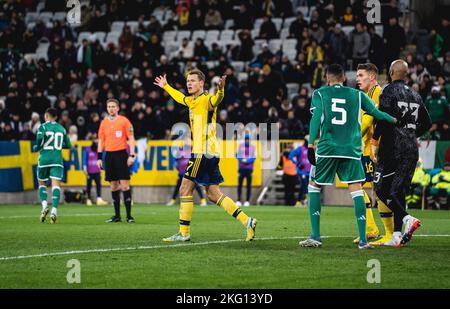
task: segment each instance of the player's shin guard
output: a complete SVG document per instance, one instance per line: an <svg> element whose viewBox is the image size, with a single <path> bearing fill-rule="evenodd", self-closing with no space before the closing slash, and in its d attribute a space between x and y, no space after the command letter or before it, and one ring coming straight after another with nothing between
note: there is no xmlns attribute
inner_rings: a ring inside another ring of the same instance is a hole
<svg viewBox="0 0 450 309"><path fill-rule="evenodd" d="M366 207L366 217L367 221L366 230L367 234L368 234L375 235L373 236L379 235L379 230L375 222L372 210L372 206L371 201L366 191L363 191L364 195L364 200Z"/></svg>
<svg viewBox="0 0 450 309"><path fill-rule="evenodd" d="M223 208L227 213L235 218L239 221L240 221L243 226L246 226L249 218L239 207L237 207L233 200L227 196L223 194L222 194L216 203L219 207Z"/></svg>
<svg viewBox="0 0 450 309"><path fill-rule="evenodd" d="M53 187L52 190L52 214L55 214L56 216L56 209L57 209L59 205L60 199L61 190L60 187Z"/></svg>
<svg viewBox="0 0 450 309"><path fill-rule="evenodd" d="M308 198L309 214L312 232L311 233L311 238L318 240L320 239L320 224L321 206L320 197L321 199L320 193L321 189L309 184L308 189L309 200Z"/></svg>
<svg viewBox="0 0 450 309"><path fill-rule="evenodd" d="M360 241L367 242L366 235L366 206L364 202L364 192L363 190L359 190L357 191L351 192L351 194L354 204L355 213L357 224L359 236Z"/></svg>
<svg viewBox="0 0 450 309"><path fill-rule="evenodd" d="M193 200L193 196L192 195L190 196L180 196L179 222L179 231L182 235L183 236L190 234L190 223L192 218L192 214L194 206Z"/></svg>
<svg viewBox="0 0 450 309"><path fill-rule="evenodd" d="M120 216L120 190L116 190L111 192L112 196L115 213L115 217L119 218Z"/></svg>
<svg viewBox="0 0 450 309"><path fill-rule="evenodd" d="M43 209L47 208L47 190L46 186L39 186L38 192L38 196L41 203Z"/></svg>
<svg viewBox="0 0 450 309"><path fill-rule="evenodd" d="M131 218L131 201L132 203L131 191L129 188L127 191L123 191L124 203L125 205L127 218Z"/></svg>
<svg viewBox="0 0 450 309"><path fill-rule="evenodd" d="M391 237L394 230L394 222L393 213L389 207L388 207L380 200L378 200L378 208L380 216L384 226L385 232L386 237Z"/></svg>

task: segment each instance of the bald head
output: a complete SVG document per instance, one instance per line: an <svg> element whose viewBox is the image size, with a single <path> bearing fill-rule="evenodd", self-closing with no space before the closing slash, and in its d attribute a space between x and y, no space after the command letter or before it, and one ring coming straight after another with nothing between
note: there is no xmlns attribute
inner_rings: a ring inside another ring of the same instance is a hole
<svg viewBox="0 0 450 309"><path fill-rule="evenodd" d="M392 81L399 80L403 80L406 78L408 71L408 64L403 60L399 59L392 62L389 71L390 76L392 80Z"/></svg>

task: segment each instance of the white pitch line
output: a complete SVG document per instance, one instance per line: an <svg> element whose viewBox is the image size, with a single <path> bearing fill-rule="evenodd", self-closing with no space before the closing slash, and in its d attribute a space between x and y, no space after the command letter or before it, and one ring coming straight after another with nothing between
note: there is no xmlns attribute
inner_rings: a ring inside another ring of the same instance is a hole
<svg viewBox="0 0 450 309"><path fill-rule="evenodd" d="M64 217L76 217L93 216L104 216L111 215L111 213L94 213L92 214L72 214L64 215ZM37 218L40 216L33 215L35 216L28 215L24 215L20 216L0 216L0 219L6 219L25 218Z"/></svg>
<svg viewBox="0 0 450 309"><path fill-rule="evenodd" d="M31 255L16 256L4 257L0 257L0 261L13 260L27 259L31 258L53 256L59 256L77 254L100 253L106 252L123 251L143 250L156 249L187 247L207 245L216 244L221 244L237 242L243 242L243 239L231 239L229 240L221 240L204 242L192 243L181 243L169 245L140 246L130 247L107 248L101 249L78 250L64 251L60 252L46 253ZM257 238L256 241L273 240L277 240L294 239L305 238L309 236L292 236L290 237L275 237ZM422 235L414 235L414 237L450 237L450 235L445 234L437 235ZM355 236L337 236L322 236L322 238L351 238Z"/></svg>

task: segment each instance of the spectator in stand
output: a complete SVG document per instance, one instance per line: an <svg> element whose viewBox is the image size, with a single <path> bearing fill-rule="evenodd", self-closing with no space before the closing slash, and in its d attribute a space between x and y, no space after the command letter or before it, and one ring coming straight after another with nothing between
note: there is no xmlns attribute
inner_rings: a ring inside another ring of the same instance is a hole
<svg viewBox="0 0 450 309"><path fill-rule="evenodd" d="M392 62L393 61L399 58L400 53L406 45L406 38L404 29L398 24L398 19L395 17L391 17L389 20L389 25L384 27L384 40L386 48L386 67L389 67Z"/></svg>
<svg viewBox="0 0 450 309"><path fill-rule="evenodd" d="M239 61L250 61L252 60L254 56L253 51L254 42L249 31L247 30L243 30L239 32L238 37L240 41L240 44L236 45L233 49L234 60Z"/></svg>
<svg viewBox="0 0 450 309"><path fill-rule="evenodd" d="M384 52L385 48L383 39L376 33L375 27L373 24L369 24L371 25L368 25L368 32L370 36L369 58L370 62L376 65L379 71L383 71L382 70L384 66Z"/></svg>
<svg viewBox="0 0 450 309"><path fill-rule="evenodd" d="M343 31L340 24L336 24L329 33L326 39L324 44L327 56L330 60L330 63L340 64L344 69L346 66L346 54L348 46L348 42L347 37Z"/></svg>
<svg viewBox="0 0 450 309"><path fill-rule="evenodd" d="M366 63L369 56L369 50L371 42L370 36L365 29L362 22L356 23L354 31L350 35L350 43L352 47L352 52L351 52L353 63L352 67L355 71L359 63Z"/></svg>
<svg viewBox="0 0 450 309"><path fill-rule="evenodd" d="M246 3L241 3L239 6L239 10L238 12L234 14L234 29L238 30L239 29L246 29L248 30L253 28L253 17Z"/></svg>
<svg viewBox="0 0 450 309"><path fill-rule="evenodd" d="M271 21L271 17L267 15L263 17L263 22L261 25L259 34L259 38L269 40L277 37L278 36L276 27L272 20Z"/></svg>
<svg viewBox="0 0 450 309"><path fill-rule="evenodd" d="M348 6L350 7L346 7L344 15L341 18L340 22L344 25L354 25L355 21L355 17L352 10L352 7Z"/></svg>
<svg viewBox="0 0 450 309"><path fill-rule="evenodd" d="M205 46L204 41L202 38L198 38L195 43L194 50L194 60L196 61L203 62L208 60L209 56L209 51L207 47Z"/></svg>
<svg viewBox="0 0 450 309"><path fill-rule="evenodd" d="M194 48L193 43L186 38L185 37L182 41L182 43L178 50L175 52L173 56L179 58L177 59L187 61L193 58L194 54Z"/></svg>
<svg viewBox="0 0 450 309"><path fill-rule="evenodd" d="M425 105L430 115L432 121L432 125L430 129L430 132L435 139L440 139L440 132L443 128L443 125L448 121L448 117L449 105L446 98L440 94L440 90L439 86L434 86L431 91L431 96L427 97L426 102L425 100Z"/></svg>
<svg viewBox="0 0 450 309"><path fill-rule="evenodd" d="M204 23L205 29L210 30L218 30L223 29L223 23L224 23L220 12L216 9L210 8L205 16Z"/></svg>
<svg viewBox="0 0 450 309"><path fill-rule="evenodd" d="M296 204L295 193L295 187L298 181L297 174L297 168L296 164L289 159L289 156L292 150L292 145L287 145L285 150L283 153L281 160L280 165L283 171L283 175L282 180L285 187L285 205L292 206Z"/></svg>
<svg viewBox="0 0 450 309"><path fill-rule="evenodd" d="M300 39L305 28L308 28L308 24L307 23L304 19L304 17L303 13L300 12L297 16L297 18L293 21L289 27L289 37Z"/></svg>
<svg viewBox="0 0 450 309"><path fill-rule="evenodd" d="M316 40L319 45L325 37L325 33L324 29L320 26L319 27L319 23L315 22L313 23L312 23L310 31L311 37Z"/></svg>

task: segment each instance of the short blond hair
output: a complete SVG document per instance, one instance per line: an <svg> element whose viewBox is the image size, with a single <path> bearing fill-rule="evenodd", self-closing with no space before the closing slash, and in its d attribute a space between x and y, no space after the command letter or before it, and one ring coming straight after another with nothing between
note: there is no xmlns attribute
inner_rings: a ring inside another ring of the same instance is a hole
<svg viewBox="0 0 450 309"><path fill-rule="evenodd" d="M199 79L199 80L204 81L205 81L206 77L205 79L205 74L201 71L198 69L193 69L189 71L186 74L186 79L188 75L197 75Z"/></svg>

